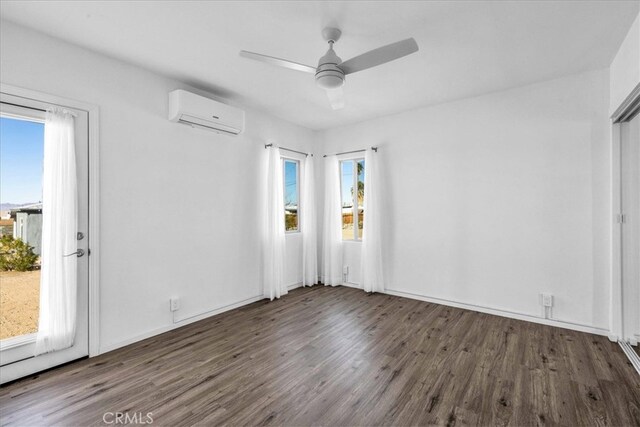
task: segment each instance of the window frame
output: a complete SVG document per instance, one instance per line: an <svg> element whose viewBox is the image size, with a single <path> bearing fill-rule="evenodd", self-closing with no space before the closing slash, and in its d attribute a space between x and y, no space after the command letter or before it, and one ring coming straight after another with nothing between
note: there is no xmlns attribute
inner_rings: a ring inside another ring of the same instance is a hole
<svg viewBox="0 0 640 427"><path fill-rule="evenodd" d="M300 197L301 193L300 182L301 166L302 162L297 158L281 155L282 166L283 180L283 208L284 206L283 214L286 218L286 176L285 172L286 162L291 162L296 164L296 182L297 204L297 228L294 230L287 230L285 221L285 234L292 234L301 233L301 216Z"/></svg>
<svg viewBox="0 0 640 427"><path fill-rule="evenodd" d="M45 111L37 110L32 108L16 105L6 102L0 102L0 117L17 120L21 120L26 121L43 124L45 123L46 113Z"/></svg>
<svg viewBox="0 0 640 427"><path fill-rule="evenodd" d="M342 195L343 183L343 172L342 165L346 162L351 162L353 165L353 181L352 183L354 191L352 197L352 207L353 229L353 235L351 239L345 239L343 235L342 241L351 242L362 242L362 238L359 237L358 228L358 201L357 197L358 181L357 165L361 160L364 164L364 157L356 156L352 156L348 157L344 157L339 159L340 198L341 208L342 210L343 193ZM364 166L366 175L366 163ZM342 220L342 213L341 218Z"/></svg>

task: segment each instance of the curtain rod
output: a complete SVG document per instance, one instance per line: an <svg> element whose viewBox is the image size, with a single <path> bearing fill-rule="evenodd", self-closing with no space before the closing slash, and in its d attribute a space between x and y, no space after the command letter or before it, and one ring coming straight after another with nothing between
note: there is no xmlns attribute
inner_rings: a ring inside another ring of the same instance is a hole
<svg viewBox="0 0 640 427"><path fill-rule="evenodd" d="M330 154L326 154L322 157L326 157L336 155L351 154L353 153L364 152L368 149L359 149L361 150L356 150L352 151L344 152ZM372 150L377 153L378 147L373 147L372 145L371 150Z"/></svg>
<svg viewBox="0 0 640 427"><path fill-rule="evenodd" d="M283 147L276 147L279 148L279 149L287 151L292 152L306 156L310 156L309 155L313 157L313 154L311 153L307 153L291 149ZM275 146L271 143L267 144L265 144L265 149L266 149L273 146Z"/></svg>

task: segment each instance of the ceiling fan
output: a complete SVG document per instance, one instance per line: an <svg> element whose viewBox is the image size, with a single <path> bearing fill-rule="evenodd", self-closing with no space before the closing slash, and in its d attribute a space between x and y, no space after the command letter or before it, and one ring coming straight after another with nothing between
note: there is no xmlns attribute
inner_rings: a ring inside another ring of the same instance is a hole
<svg viewBox="0 0 640 427"><path fill-rule="evenodd" d="M408 55L419 50L418 46L415 40L411 38L377 48L343 62L336 54L333 49L334 43L338 41L342 32L336 28L327 27L323 29L322 36L329 43L329 48L326 54L320 58L317 68L299 63L257 53L241 50L240 55L244 57L291 69L314 74L317 85L326 90L331 105L334 110L344 108L344 102L342 89L345 79L345 75L350 74L380 65Z"/></svg>

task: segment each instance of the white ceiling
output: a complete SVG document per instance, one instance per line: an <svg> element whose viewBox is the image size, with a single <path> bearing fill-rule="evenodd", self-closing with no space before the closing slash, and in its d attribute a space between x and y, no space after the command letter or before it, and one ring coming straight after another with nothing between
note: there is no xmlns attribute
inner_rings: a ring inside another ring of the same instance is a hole
<svg viewBox="0 0 640 427"><path fill-rule="evenodd" d="M96 51L130 62L212 92L221 97L262 110L309 128L320 129L347 124L431 104L435 104L608 66L639 10L639 1L588 1L402 2L398 1L268 2L141 1L137 2L82 1L56 2L1 1L0 8L1 17ZM377 47L413 36L421 47L419 52L388 64L347 76L345 88L346 109L332 111L323 91L315 85L313 75L275 67L239 57L238 51L242 49L284 58L314 66L328 48L319 33L327 24L341 28L344 34L334 49L343 60Z"/></svg>

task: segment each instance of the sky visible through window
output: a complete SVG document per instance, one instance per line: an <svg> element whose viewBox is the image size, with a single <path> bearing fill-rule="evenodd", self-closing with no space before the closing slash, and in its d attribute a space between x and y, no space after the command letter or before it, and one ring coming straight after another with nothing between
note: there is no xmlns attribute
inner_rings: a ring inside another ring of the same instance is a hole
<svg viewBox="0 0 640 427"><path fill-rule="evenodd" d="M298 206L298 193L297 186L298 188L297 177L297 163L290 161L285 161L285 205L290 206Z"/></svg>
<svg viewBox="0 0 640 427"><path fill-rule="evenodd" d="M42 200L42 189L44 124L35 122L4 117L0 117L0 203L25 204L38 202Z"/></svg>

